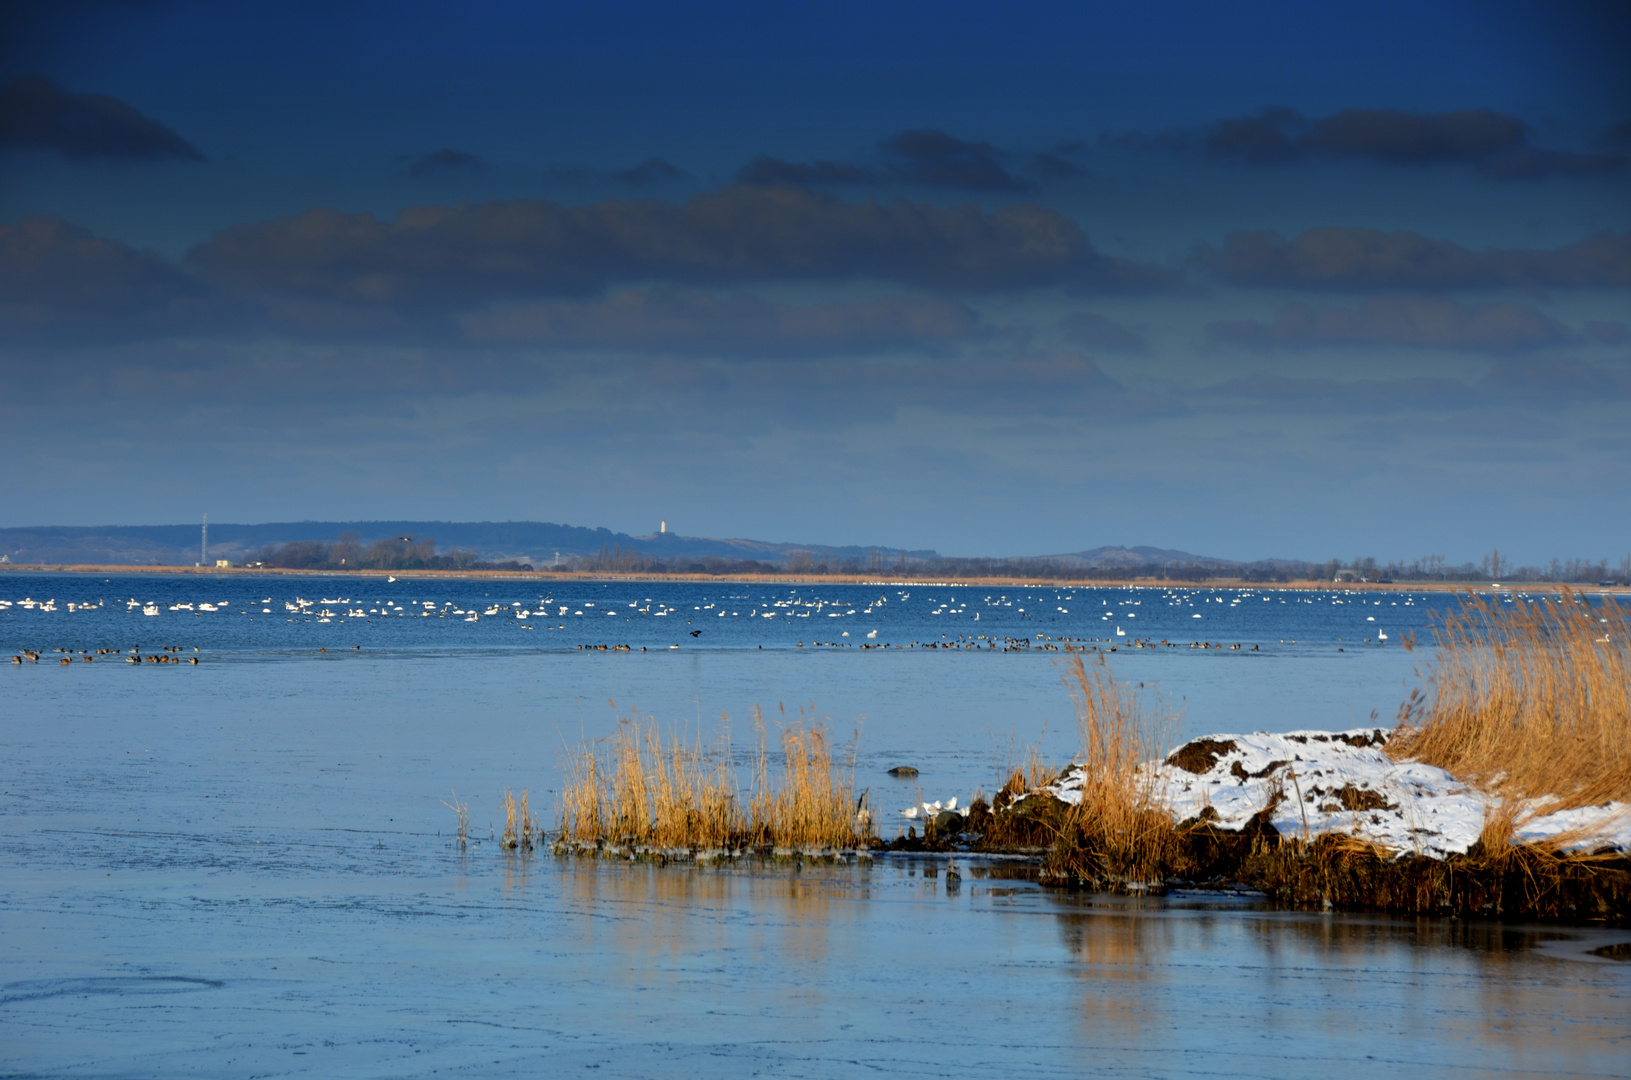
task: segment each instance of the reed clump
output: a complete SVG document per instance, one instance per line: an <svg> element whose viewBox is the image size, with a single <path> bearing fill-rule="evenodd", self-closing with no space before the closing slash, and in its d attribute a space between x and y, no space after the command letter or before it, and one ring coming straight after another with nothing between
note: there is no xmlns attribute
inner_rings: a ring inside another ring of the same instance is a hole
<svg viewBox="0 0 1631 1080"><path fill-rule="evenodd" d="M740 780L744 765L734 758L727 734L711 747L676 730L665 736L656 719L634 715L620 722L616 734L578 750L562 793L558 845L568 849L611 847L632 853L678 854L805 853L867 847L873 839L870 815L853 790L853 758L846 769L836 764L825 728L803 717L780 730L780 769L774 769L762 712L755 710L756 748L744 764L750 778L745 795Z"/></svg>
<svg viewBox="0 0 1631 1080"><path fill-rule="evenodd" d="M1470 595L1460 610L1446 614L1432 631L1436 652L1420 673L1426 688L1415 690L1401 708L1398 729L1386 745L1389 755L1434 764L1506 800L1542 800L1541 813L1631 799L1631 619L1613 599L1596 606L1566 589L1557 597L1504 603ZM1519 819L1508 812L1489 822L1485 834L1493 845L1510 836Z"/></svg>
<svg viewBox="0 0 1631 1080"><path fill-rule="evenodd" d="M1163 808L1155 772L1147 766L1177 725L1157 692L1116 680L1101 653L1089 663L1075 651L1066 666L1066 681L1075 703L1082 746L1073 772L1080 777L1079 801L1066 811L1044 868L1049 874L1096 882L1158 882L1169 869L1179 848L1173 817Z"/></svg>
<svg viewBox="0 0 1631 1080"><path fill-rule="evenodd" d="M531 851L534 845L534 838L539 836L541 832L539 821L530 811L528 791L524 789L518 802L510 789L505 789L503 802L506 818L506 824L500 845L506 850L516 850Z"/></svg>

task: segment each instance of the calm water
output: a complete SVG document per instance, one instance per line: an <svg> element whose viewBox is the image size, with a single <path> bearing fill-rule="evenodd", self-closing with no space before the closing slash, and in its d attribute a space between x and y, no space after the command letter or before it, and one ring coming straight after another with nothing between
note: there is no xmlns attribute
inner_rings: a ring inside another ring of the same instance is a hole
<svg viewBox="0 0 1631 1080"><path fill-rule="evenodd" d="M715 735L726 712L741 743L750 707L811 709L845 739L858 728L857 778L887 805L993 788L1016 746L1039 740L1059 760L1073 749L1073 715L1053 653L999 651L1004 638L1099 640L1122 677L1158 684L1185 711L1178 734L1389 722L1419 659L1396 646L1443 598L1390 594L1189 591L575 584L544 595L494 583L45 577L0 575L0 645L8 650L183 647L199 666L41 661L0 672L0 1075L535 1075L603 1066L615 1075L965 1075L986 1072L1266 1075L1441 1074L1625 1075L1631 1068L1631 968L1586 954L1628 934L1278 913L1184 897L1135 904L1041 889L966 865L962 890L948 896L938 863L906 860L746 872L505 857L486 843L461 856L448 847L447 791L457 788L484 836L504 787L529 787L549 813L563 747L606 734L629 708ZM915 785L889 780L884 770L904 762L923 769ZM999 649L922 649L922 644L994 639ZM1127 649L1137 637L1183 643L1180 649ZM598 643L632 645L628 654L576 649Z"/></svg>

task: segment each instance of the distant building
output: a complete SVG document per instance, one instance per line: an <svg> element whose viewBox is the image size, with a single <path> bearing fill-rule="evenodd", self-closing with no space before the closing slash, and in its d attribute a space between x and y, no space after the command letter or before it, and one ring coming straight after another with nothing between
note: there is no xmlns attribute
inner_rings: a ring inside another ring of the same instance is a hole
<svg viewBox="0 0 1631 1080"><path fill-rule="evenodd" d="M231 568L231 562L227 559L216 559L214 563L216 568Z"/></svg>

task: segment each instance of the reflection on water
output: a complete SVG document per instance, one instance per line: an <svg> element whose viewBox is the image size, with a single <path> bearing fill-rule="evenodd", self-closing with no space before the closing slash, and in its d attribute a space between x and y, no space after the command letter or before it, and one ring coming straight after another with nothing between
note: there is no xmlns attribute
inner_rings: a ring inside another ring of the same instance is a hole
<svg viewBox="0 0 1631 1080"><path fill-rule="evenodd" d="M1139 1038L1160 1024L1161 1018L1151 1007L1154 996L1140 984L1165 978L1165 968L1155 961L1172 947L1172 922L1148 918L1141 913L1108 911L1090 916L1066 915L1060 918L1060 932L1066 952L1077 961L1071 971L1080 981L1080 1010L1084 1035L1094 1040L1109 1032L1123 1032L1130 1038Z"/></svg>
<svg viewBox="0 0 1631 1080"><path fill-rule="evenodd" d="M1227 1049L1237 1065L1261 1056L1264 1072L1317 1060L1381 1063L1504 1075L1613 1074L1631 1064L1631 1034L1626 1025L1631 977L1589 962L1586 953L1606 932L1442 920L1306 914L1257 910L1209 911L1168 907L1159 900L1095 899L1058 914L1060 938L1079 984L1081 1038L1086 1042L1171 1040L1192 1044L1184 1056L1192 1062L1209 1054L1194 1036L1209 1031L1218 1055Z"/></svg>
<svg viewBox="0 0 1631 1080"><path fill-rule="evenodd" d="M1604 932L1272 912L1247 904L1119 898L1046 890L993 866L965 864L963 889L948 895L941 860L881 858L872 864L754 863L701 867L451 849L367 848L375 862L309 833L268 834L264 862L213 863L199 837L177 836L150 866L130 866L74 846L10 848L17 870L0 896L0 1073L91 1074L116 1061L128 1074L336 1072L536 1075L604 1065L619 1075L853 1075L856 1069L908 1075L1079 1075L1087 1062L1098 1072L1272 1075L1624 1075L1631 969L1585 955L1614 936Z"/></svg>
<svg viewBox="0 0 1631 1080"><path fill-rule="evenodd" d="M556 886L583 917L572 922L584 950L611 950L622 956L628 977L644 986L656 981L677 987L683 971L700 957L728 958L739 953L761 957L800 975L796 981L767 984L764 993L820 998L825 969L854 960L849 951L872 892L873 875L848 865L757 863L732 867L660 866L579 857L549 860Z"/></svg>

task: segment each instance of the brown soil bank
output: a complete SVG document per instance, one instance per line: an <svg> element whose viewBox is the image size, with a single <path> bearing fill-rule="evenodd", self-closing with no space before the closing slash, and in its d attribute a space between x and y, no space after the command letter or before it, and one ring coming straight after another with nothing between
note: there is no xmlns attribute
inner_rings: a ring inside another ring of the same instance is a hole
<svg viewBox="0 0 1631 1080"><path fill-rule="evenodd" d="M1631 857L1617 852L1593 856L1562 856L1537 848L1517 846L1492 855L1476 845L1465 854L1438 858L1416 855L1399 856L1341 835L1326 835L1309 842L1279 835L1268 823L1234 834L1201 822L1187 822L1174 827L1163 865L1141 878L1123 873L1083 835L1063 836L1044 864L1044 879L1064 884L1122 891L1204 887L1248 887L1287 907L1539 921L1592 922L1631 926Z"/></svg>
<svg viewBox="0 0 1631 1080"><path fill-rule="evenodd" d="M1168 826L1158 853L1151 857L1148 841L1133 860L1078 825L1073 808L1057 800L1034 796L994 814L982 801L974 805L963 822L927 823L924 835L897 839L888 850L1041 854L1040 881L1058 886L1111 892L1162 894L1176 889L1258 890L1274 903L1290 908L1631 926L1631 856L1621 852L1563 856L1535 847L1515 846L1493 855L1476 844L1469 852L1440 859L1414 855L1395 857L1389 852L1342 835L1325 835L1310 842L1280 835L1273 825L1259 819L1237 833L1194 820Z"/></svg>

